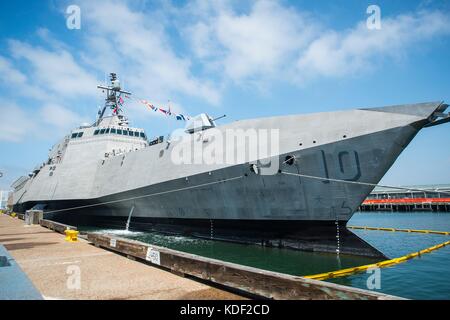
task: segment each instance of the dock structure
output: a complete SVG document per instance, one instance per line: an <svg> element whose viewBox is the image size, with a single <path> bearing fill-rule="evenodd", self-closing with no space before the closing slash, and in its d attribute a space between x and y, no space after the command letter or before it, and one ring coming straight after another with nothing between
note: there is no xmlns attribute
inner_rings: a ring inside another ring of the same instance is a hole
<svg viewBox="0 0 450 320"><path fill-rule="evenodd" d="M223 299L242 299L246 297L257 297L273 299L299 299L366 300L397 299L401 298L380 293L259 269L204 257L114 236L109 234L87 233L87 240L81 239L76 242L66 242L62 234L67 226L48 220L41 220L40 225L25 225L18 217L14 218L1 214L0 219L0 242L11 254L45 299ZM80 276L78 286L76 276Z"/></svg>
<svg viewBox="0 0 450 320"><path fill-rule="evenodd" d="M403 187L404 190L384 188L385 187L376 187L359 208L360 211L406 211L404 212L417 211L450 212L450 184L445 185L437 185L415 186Z"/></svg>
<svg viewBox="0 0 450 320"><path fill-rule="evenodd" d="M76 242L65 242L64 235L56 233L61 230L61 226L53 226L54 231L39 225L26 226L19 217L13 218L4 214L0 214L0 242L28 277L44 299L195 299L204 299L208 300L217 299L243 299L243 297L191 279L180 277L172 273L135 261L114 253L94 246L86 240L80 239ZM7 267L0 267L0 273L5 272ZM12 299L21 297L13 296Z"/></svg>
<svg viewBox="0 0 450 320"><path fill-rule="evenodd" d="M270 299L291 300L386 300L401 298L375 292L326 282L308 279L300 276L296 276L269 271L200 256L175 250L152 245L137 241L121 238L106 234L88 233L88 239L95 245L119 252L167 269L183 276L192 276L199 279L233 288L253 295Z"/></svg>

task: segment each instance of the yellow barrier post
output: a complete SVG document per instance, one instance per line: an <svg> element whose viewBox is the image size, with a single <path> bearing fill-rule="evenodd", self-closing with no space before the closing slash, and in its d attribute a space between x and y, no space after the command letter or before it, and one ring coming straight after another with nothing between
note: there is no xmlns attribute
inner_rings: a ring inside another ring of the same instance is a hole
<svg viewBox="0 0 450 320"><path fill-rule="evenodd" d="M11 212L11 217L15 218L17 215L14 211L12 214Z"/></svg>
<svg viewBox="0 0 450 320"><path fill-rule="evenodd" d="M65 240L69 242L76 242L78 241L77 238L79 232L76 230L66 229L65 232L66 235Z"/></svg>

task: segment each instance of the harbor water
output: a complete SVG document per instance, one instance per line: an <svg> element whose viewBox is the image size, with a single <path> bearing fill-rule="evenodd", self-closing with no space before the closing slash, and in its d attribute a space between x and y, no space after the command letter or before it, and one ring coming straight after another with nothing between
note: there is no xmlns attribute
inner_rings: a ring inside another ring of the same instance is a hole
<svg viewBox="0 0 450 320"><path fill-rule="evenodd" d="M193 238L182 236L172 236L149 232L104 229L82 228L81 230L113 233L124 237L216 259L283 273L302 276L331 271L377 262L370 258L342 255L306 252L232 243ZM371 288L367 286L374 281L368 281L372 273L361 273L346 277L328 280L328 281L358 288L367 289L412 299L450 299L450 278L447 274L450 269L450 247L448 246L392 267L380 269L379 288ZM400 228L437 230L442 231L450 231L450 214L446 213L420 212L361 212L354 215L347 225L362 226ZM359 236L376 247L390 258L399 257L409 253L418 251L448 240L449 236L427 234L361 230L352 230Z"/></svg>

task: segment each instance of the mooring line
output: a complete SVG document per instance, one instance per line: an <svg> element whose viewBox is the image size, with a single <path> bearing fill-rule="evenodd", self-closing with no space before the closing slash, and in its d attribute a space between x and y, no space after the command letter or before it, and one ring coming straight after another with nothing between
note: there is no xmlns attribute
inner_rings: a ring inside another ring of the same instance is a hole
<svg viewBox="0 0 450 320"><path fill-rule="evenodd" d="M384 185L372 183L356 181L352 181L340 179L330 178L310 175L281 171L279 172L283 174L295 176L319 180L323 180L342 183L361 185L363 185L375 187L381 187L385 188L402 190L407 191L427 192L430 193L435 192L443 194L450 195L450 193L449 192L439 191L432 191L423 189L411 188L402 187L398 186L394 186Z"/></svg>
<svg viewBox="0 0 450 320"><path fill-rule="evenodd" d="M186 187L186 188L175 189L157 193L139 196L109 201L87 205L61 209L44 212L45 214L50 213L54 213L74 210L93 207L100 206L113 203L124 202L147 197L181 191L192 189L196 188L239 179L244 177L244 175L231 178L202 184L195 186ZM324 180L343 183L360 185L364 185L376 187L380 187L403 190L411 191L428 192L434 192L432 191L414 188L409 188L376 184L366 182L352 181L317 176L295 173L288 172L279 170L279 173L295 176L319 180ZM450 195L450 193L441 191L434 191L443 194ZM284 164L292 160L292 157L282 162Z"/></svg>
<svg viewBox="0 0 450 320"><path fill-rule="evenodd" d="M222 183L230 181L237 180L244 177L243 174L242 176L238 176L226 179L215 181L197 185L165 191L149 194L138 196L121 199L86 205L74 207L55 210L43 212L46 214L74 210L87 208L99 206L115 203L124 202L133 200L165 194L182 191L193 189L206 186Z"/></svg>
<svg viewBox="0 0 450 320"><path fill-rule="evenodd" d="M450 244L450 240L442 243L435 245L425 249L396 258L391 259L372 264L338 270L336 271L322 273L313 275L303 276L305 278L319 280L326 280L328 279L347 276L362 272L372 268L382 268L391 266L402 263L406 261L436 250L444 247ZM372 227L368 227L350 226L347 228L369 230L389 231L393 232L397 231L402 232L414 232L418 233L429 234L450 235L450 232L442 231L425 230L405 229L388 228Z"/></svg>

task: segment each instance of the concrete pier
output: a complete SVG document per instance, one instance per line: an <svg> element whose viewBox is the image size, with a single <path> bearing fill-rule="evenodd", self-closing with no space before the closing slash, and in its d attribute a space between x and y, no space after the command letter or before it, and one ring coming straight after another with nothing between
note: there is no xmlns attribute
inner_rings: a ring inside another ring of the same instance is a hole
<svg viewBox="0 0 450 320"><path fill-rule="evenodd" d="M82 239L74 243L65 242L64 236L39 225L25 225L23 221L0 213L0 242L8 251L45 299L208 299L244 299L239 296L190 279L181 277L166 271L135 261L114 253L94 246Z"/></svg>

